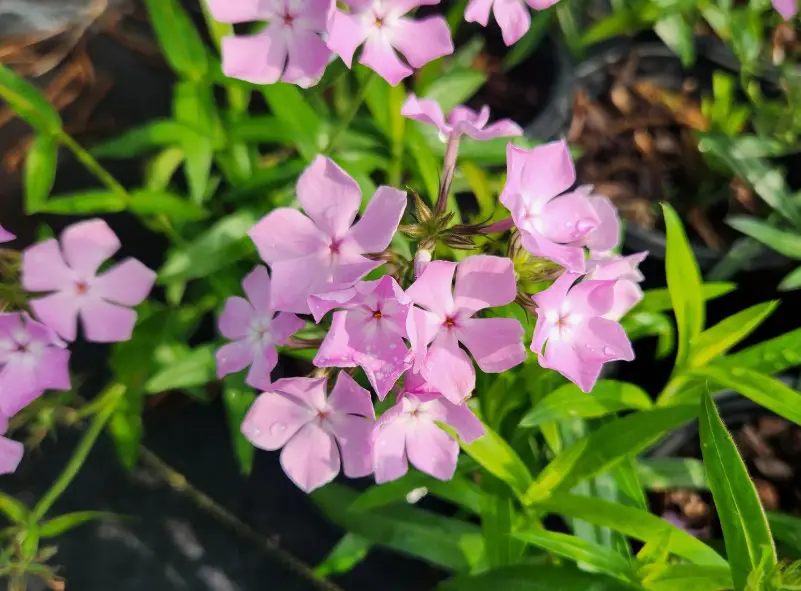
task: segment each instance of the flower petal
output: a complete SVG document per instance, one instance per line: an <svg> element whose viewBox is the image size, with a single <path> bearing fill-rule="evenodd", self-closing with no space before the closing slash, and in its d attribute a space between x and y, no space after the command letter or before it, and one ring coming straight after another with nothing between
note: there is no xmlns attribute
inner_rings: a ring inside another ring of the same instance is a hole
<svg viewBox="0 0 801 591"><path fill-rule="evenodd" d="M597 316L601 316L609 312L614 304L614 295L615 281L589 280L585 279L573 287L570 291L567 297L567 306L570 311L577 313L586 318Z"/></svg>
<svg viewBox="0 0 801 591"><path fill-rule="evenodd" d="M551 241L563 244L575 242L584 238L600 227L600 220L588 197L580 192L573 192L555 198L547 203L541 211L542 226L541 234Z"/></svg>
<svg viewBox="0 0 801 591"><path fill-rule="evenodd" d="M383 36L375 35L368 38L365 44L359 62L372 69L388 82L391 86L395 86L405 78L412 74L413 70L408 67L400 61L389 41Z"/></svg>
<svg viewBox="0 0 801 591"><path fill-rule="evenodd" d="M361 192L357 183L341 168L328 158L318 155L302 174L298 181L297 188L298 199L304 211L325 234L332 239L340 239L345 236L353 222L361 204Z"/></svg>
<svg viewBox="0 0 801 591"><path fill-rule="evenodd" d="M340 456L338 448L332 435L323 430L316 422L310 422L303 427L284 447L280 457L281 464L285 472L298 487L308 493L332 481L340 471Z"/></svg>
<svg viewBox="0 0 801 591"><path fill-rule="evenodd" d="M518 320L511 318L471 318L463 322L458 331L457 337L473 356L480 369L487 373L501 373L525 361L527 355L522 339L525 331Z"/></svg>
<svg viewBox="0 0 801 591"><path fill-rule="evenodd" d="M317 33L303 30L295 30L288 42L288 61L282 78L284 82L295 84L303 88L308 88L315 85L321 78L327 66L332 53Z"/></svg>
<svg viewBox="0 0 801 591"><path fill-rule="evenodd" d="M117 236L104 220L92 219L87 221L74 224L65 229L61 235L61 244L65 261L79 277L85 279L94 276L101 263L109 258L117 252L121 245Z"/></svg>
<svg viewBox="0 0 801 591"><path fill-rule="evenodd" d="M447 21L441 16L432 16L427 18L419 19L400 18L396 26L396 35L393 39L394 47L403 54L409 64L414 68L419 68L436 59L453 53L454 47Z"/></svg>
<svg viewBox="0 0 801 591"><path fill-rule="evenodd" d="M355 287L347 288L347 289L324 293L310 295L307 302L316 323L319 323L327 313L336 308L345 307L355 298L359 297L358 291Z"/></svg>
<svg viewBox="0 0 801 591"><path fill-rule="evenodd" d="M127 306L135 306L142 302L149 294L155 282L156 273L137 260L129 258L99 276L92 282L91 291L97 296L115 303Z"/></svg>
<svg viewBox="0 0 801 591"><path fill-rule="evenodd" d="M597 227L585 236L584 243L591 251L603 252L611 250L617 247L621 238L621 225L617 210L610 200L606 197L600 196L594 196L589 198L590 204L594 210L599 222Z"/></svg>
<svg viewBox="0 0 801 591"><path fill-rule="evenodd" d="M338 413L345 414L355 414L375 419L375 414L370 393L365 389L358 385L354 379L345 372L339 372L337 379L328 401L329 408Z"/></svg>
<svg viewBox="0 0 801 591"><path fill-rule="evenodd" d="M264 20L271 16L270 12L264 9L266 3L261 0L207 0L210 13L215 20L226 23L241 23L253 21Z"/></svg>
<svg viewBox="0 0 801 591"><path fill-rule="evenodd" d="M278 261L303 257L325 248L327 244L325 237L310 219L297 210L289 208L278 208L262 218L248 233L263 260L271 265Z"/></svg>
<svg viewBox="0 0 801 591"><path fill-rule="evenodd" d="M107 302L98 298L87 302L83 307L80 314L84 333L84 338L89 341L109 343L126 341L130 339L136 322L136 312L131 309Z"/></svg>
<svg viewBox="0 0 801 591"><path fill-rule="evenodd" d="M36 292L52 291L72 287L75 279L75 274L65 263L58 242L54 239L50 239L25 249L22 254L22 270L21 279L22 285L27 291Z"/></svg>
<svg viewBox="0 0 801 591"><path fill-rule="evenodd" d="M360 416L344 415L330 421L331 428L340 448L344 474L350 478L360 478L368 475L373 472L372 459L372 434L374 422Z"/></svg>
<svg viewBox="0 0 801 591"><path fill-rule="evenodd" d="M798 10L798 0L772 0L773 6L785 20L789 20L797 14Z"/></svg>
<svg viewBox="0 0 801 591"><path fill-rule="evenodd" d="M313 419L315 415L309 408L290 397L274 392L267 392L258 396L248 412L242 424L241 430L244 436L255 446L261 449L272 451L282 447L306 424Z"/></svg>
<svg viewBox="0 0 801 591"><path fill-rule="evenodd" d="M350 230L350 235L358 245L363 253L379 253L388 247L404 213L407 203L406 192L382 185L377 190L361 218Z"/></svg>
<svg viewBox="0 0 801 591"><path fill-rule="evenodd" d="M413 302L444 318L453 312L455 308L452 292L452 283L457 266L455 262L437 260L428 264L420 277L407 289L406 294Z"/></svg>
<svg viewBox="0 0 801 591"><path fill-rule="evenodd" d="M45 392L38 386L37 375L39 364L33 365L18 357L14 357L7 362L0 373L0 413L4 416L13 416L41 395Z"/></svg>
<svg viewBox="0 0 801 591"><path fill-rule="evenodd" d="M523 129L511 120L504 119L496 122L482 129L471 126L460 126L461 131L476 140L483 141L504 137L515 137L523 135Z"/></svg>
<svg viewBox="0 0 801 591"><path fill-rule="evenodd" d="M349 337L348 332L345 328L345 324L347 317L347 311L339 311L334 313L331 326L318 350L313 362L316 367L355 367L357 364L355 360L356 353L353 348L349 345Z"/></svg>
<svg viewBox="0 0 801 591"><path fill-rule="evenodd" d="M221 379L225 376L242 370L253 362L253 350L251 345L246 341L242 340L238 340L226 344L219 348L216 353L217 376Z"/></svg>
<svg viewBox="0 0 801 591"><path fill-rule="evenodd" d="M269 26L264 31L251 35L226 36L222 40L222 70L226 76L257 84L274 84L279 80L283 72L287 58L287 44L281 29L276 26Z"/></svg>
<svg viewBox="0 0 801 591"><path fill-rule="evenodd" d="M437 128L441 134L448 135L451 131L451 127L446 123L444 115L440 106L435 100L429 99L418 99L414 94L410 94L402 106L401 113L404 117L426 124L431 125Z"/></svg>
<svg viewBox="0 0 801 591"><path fill-rule="evenodd" d="M302 404L306 405L314 414L327 408L326 397L327 378L306 378L297 377L293 378L284 378L277 381L273 384L273 391L279 392L295 399Z"/></svg>
<svg viewBox="0 0 801 591"><path fill-rule="evenodd" d="M267 345L260 351L254 351L253 356L253 362L247 375L245 380L247 384L261 391L270 391L272 388L271 371L276 367L278 359L276 347L272 345Z"/></svg>
<svg viewBox="0 0 801 591"><path fill-rule="evenodd" d="M463 442L470 443L486 434L486 429L467 404L465 403L457 405L443 398L438 398L437 403L440 408L441 420L455 429Z"/></svg>
<svg viewBox="0 0 801 591"><path fill-rule="evenodd" d="M528 9L521 0L495 0L493 7L494 16L498 24L501 29L504 42L507 46L511 46L521 39L529 29L531 24L531 19Z"/></svg>
<svg viewBox="0 0 801 591"><path fill-rule="evenodd" d="M253 310L260 314L265 314L272 311L270 298L271 288L270 276L267 270L264 266L258 265L243 279L242 285L248 300Z"/></svg>
<svg viewBox="0 0 801 591"><path fill-rule="evenodd" d="M402 420L390 420L377 425L373 433L373 468L375 475L376 483L380 484L398 479L407 473L408 467L406 452L406 442L407 426Z"/></svg>
<svg viewBox="0 0 801 591"><path fill-rule="evenodd" d="M77 330L77 320L80 304L76 296L70 295L64 292L59 292L46 297L29 301L31 309L40 321L54 330L61 337L69 341L75 341Z"/></svg>
<svg viewBox="0 0 801 591"><path fill-rule="evenodd" d="M408 433L406 443L409 460L417 469L438 479L447 481L451 479L455 472L459 449L458 442L430 421L420 419L413 424Z"/></svg>
<svg viewBox="0 0 801 591"><path fill-rule="evenodd" d="M459 346L456 338L453 334L445 333L440 333L429 349L421 372L424 378L446 398L455 404L461 403L471 394L475 387L475 372L472 362L468 356Z"/></svg>
<svg viewBox="0 0 801 591"><path fill-rule="evenodd" d="M245 338L249 333L249 330L254 314L253 308L249 302L243 298L238 296L232 296L227 299L222 313L218 319L218 327L221 334L227 338L232 340Z"/></svg>
<svg viewBox="0 0 801 591"><path fill-rule="evenodd" d="M586 259L584 249L580 246L575 246L559 244L548 239L541 234L537 234L529 232L521 232L521 243L525 250L535 256L542 257L565 267L567 271L574 273L584 273L585 269Z"/></svg>
<svg viewBox="0 0 801 591"><path fill-rule="evenodd" d="M373 270L381 266L382 262L369 259L356 252L359 248L355 247L342 250L339 255L334 258L331 270L332 273L331 288L338 287L339 289L351 286Z"/></svg>
<svg viewBox="0 0 801 591"><path fill-rule="evenodd" d="M414 359L414 363L415 371L419 371L426 358L427 352L427 347L434 339L438 335L442 328L442 320L437 314L414 307L410 309L406 325L408 338L411 346L411 352Z"/></svg>
<svg viewBox="0 0 801 591"><path fill-rule="evenodd" d="M532 202L543 203L568 190L575 182L576 176L575 169L566 140L548 143L528 150L509 144L507 148L507 181L499 200L508 208L513 196L523 194Z"/></svg>
<svg viewBox="0 0 801 591"><path fill-rule="evenodd" d="M488 25L490 13L495 0L470 0L470 1L465 10L465 21L470 22L476 22L485 27Z"/></svg>
<svg viewBox="0 0 801 591"><path fill-rule="evenodd" d="M629 339L621 325L617 322L603 318L592 318L579 326L576 332L575 341L581 345L578 349L580 357L586 361L603 363L618 360L630 361L634 359L634 353Z"/></svg>
<svg viewBox="0 0 801 591"><path fill-rule="evenodd" d="M627 280L617 280L614 289L614 302L612 307L603 317L611 320L618 321L622 318L636 305L644 298L644 293L637 283Z"/></svg>
<svg viewBox="0 0 801 591"><path fill-rule="evenodd" d="M323 253L315 253L304 257L291 260L283 260L272 263L272 305L275 310L280 311L304 314L309 313L308 297L315 292L326 291L326 287L331 288L331 269L330 258Z"/></svg>
<svg viewBox="0 0 801 591"><path fill-rule="evenodd" d="M4 437L0 437L0 475L9 474L15 472L23 456L24 450L24 446L20 443Z"/></svg>
<svg viewBox="0 0 801 591"><path fill-rule="evenodd" d="M363 16L359 14L347 14L337 10L332 16L328 32L327 46L343 60L350 69L355 51L367 39L368 33Z"/></svg>
<svg viewBox="0 0 801 591"><path fill-rule="evenodd" d="M539 356L540 365L545 368L556 370L568 379L578 385L581 390L588 394L592 389L600 374L602 363L591 363L580 358L571 344L555 339L549 339L546 344L544 354Z"/></svg>
<svg viewBox="0 0 801 591"><path fill-rule="evenodd" d="M11 241L15 239L16 235L8 231L1 226L0 227L0 243L3 243Z"/></svg>
<svg viewBox="0 0 801 591"><path fill-rule="evenodd" d="M272 342L278 345L284 345L290 337L299 331L304 327L305 323L301 318L293 314L285 313L280 313L271 322L269 331Z"/></svg>
<svg viewBox="0 0 801 591"><path fill-rule="evenodd" d="M514 301L517 293L517 289L512 260L508 258L488 255L473 255L462 260L457 266L454 296L455 310L466 311L472 314L482 309L503 306Z"/></svg>
<svg viewBox="0 0 801 591"><path fill-rule="evenodd" d="M558 277L550 287L532 296L532 299L538 307L547 310L551 310L560 311L570 289L580 276L579 274L565 272Z"/></svg>

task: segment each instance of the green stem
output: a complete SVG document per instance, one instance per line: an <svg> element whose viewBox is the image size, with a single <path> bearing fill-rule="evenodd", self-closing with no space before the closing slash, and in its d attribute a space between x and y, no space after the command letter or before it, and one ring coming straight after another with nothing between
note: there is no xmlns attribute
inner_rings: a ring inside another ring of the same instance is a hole
<svg viewBox="0 0 801 591"><path fill-rule="evenodd" d="M93 446L126 390L122 384L113 384L101 395L106 403L94 417L89 427L64 470L38 503L33 510L31 518L32 522L38 522L49 510L74 479L86 460Z"/></svg>
<svg viewBox="0 0 801 591"><path fill-rule="evenodd" d="M372 82L377 77L371 69L362 81L357 93L347 111L334 129L325 147L322 152L327 155L332 151L341 135L345 132L355 118L365 100L367 92Z"/></svg>
<svg viewBox="0 0 801 591"><path fill-rule="evenodd" d="M132 200L131 196L125 188L88 152L69 135L65 132L61 132L58 137L59 141L70 150L77 159L99 180L109 189L117 194L121 197L128 203Z"/></svg>

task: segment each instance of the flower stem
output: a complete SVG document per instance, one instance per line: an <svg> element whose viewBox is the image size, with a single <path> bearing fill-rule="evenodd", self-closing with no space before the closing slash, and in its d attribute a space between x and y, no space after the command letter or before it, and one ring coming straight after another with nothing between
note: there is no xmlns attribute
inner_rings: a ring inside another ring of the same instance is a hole
<svg viewBox="0 0 801 591"><path fill-rule="evenodd" d="M376 77L375 73L370 69L363 79L360 86L347 111L337 124L332 133L322 152L326 154L331 152L342 135L348 128L358 113L366 97L367 92L372 82Z"/></svg>
<svg viewBox="0 0 801 591"><path fill-rule="evenodd" d="M455 171L458 154L460 139L460 133L452 133L448 139L444 160L443 169L443 177L435 209L435 215L440 216L446 211L448 199L450 193Z"/></svg>
<svg viewBox="0 0 801 591"><path fill-rule="evenodd" d="M125 188L88 152L69 135L64 132L59 134L59 141L70 150L77 159L99 180L109 189L120 196L128 203L132 200L131 196Z"/></svg>

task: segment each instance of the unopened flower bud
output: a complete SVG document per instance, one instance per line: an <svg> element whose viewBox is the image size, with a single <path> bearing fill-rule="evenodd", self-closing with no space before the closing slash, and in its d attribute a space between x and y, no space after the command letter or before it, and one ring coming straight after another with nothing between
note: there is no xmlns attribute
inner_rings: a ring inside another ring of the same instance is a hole
<svg viewBox="0 0 801 591"><path fill-rule="evenodd" d="M420 277L427 265L431 262L432 258L432 250L422 248L417 250L416 254L415 252L414 263L415 277Z"/></svg>

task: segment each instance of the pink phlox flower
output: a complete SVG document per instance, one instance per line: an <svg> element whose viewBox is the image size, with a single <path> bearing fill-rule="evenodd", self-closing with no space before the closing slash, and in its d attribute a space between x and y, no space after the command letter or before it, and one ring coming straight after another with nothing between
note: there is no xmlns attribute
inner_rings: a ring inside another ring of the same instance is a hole
<svg viewBox="0 0 801 591"><path fill-rule="evenodd" d="M446 20L441 16L433 16L421 19L413 19L404 15L421 5L438 4L439 0L428 1L414 0L344 0L351 10L347 13L340 10L334 11L329 28L328 47L342 58L347 66L351 67L355 51L361 44L365 45L358 61L376 72L393 86L412 74L412 68L420 68L432 60L453 53L454 47ZM407 63L401 62L395 50L403 55Z"/></svg>
<svg viewBox="0 0 801 591"><path fill-rule="evenodd" d="M20 443L2 436L5 434L8 428L8 418L0 413L0 475L9 474L15 472L23 456L24 450L24 446Z"/></svg>
<svg viewBox="0 0 801 591"><path fill-rule="evenodd" d="M98 275L99 266L118 251L121 245L116 235L103 220L93 219L72 225L63 231L61 238L61 248L55 239L50 239L30 247L22 253L22 286L30 292L55 292L43 298L31 300L30 305L37 318L52 328L64 339L72 341L76 338L78 317L80 316L85 339L98 342L116 342L130 339L136 320L136 312L130 308L139 304L148 296L157 275L137 260L130 258Z"/></svg>
<svg viewBox="0 0 801 591"><path fill-rule="evenodd" d="M465 21L470 22L477 22L486 28L488 23L491 10L501 30L504 42L507 46L511 46L523 37L530 27L531 23L531 18L526 5L535 10L543 10L556 4L560 0L524 0L502 0L470 0L465 12Z"/></svg>
<svg viewBox="0 0 801 591"><path fill-rule="evenodd" d="M499 120L487 126L490 114L489 107L485 106L478 112L464 106L457 106L451 111L447 121L439 104L431 99L418 99L414 94L410 94L402 107L401 114L407 118L436 127L439 131L441 139L445 140L452 135L466 135L477 140L488 140L501 137L511 137L523 135L523 131L516 123L507 119Z"/></svg>
<svg viewBox="0 0 801 591"><path fill-rule="evenodd" d="M564 194L576 181L575 169L566 142L559 141L542 145L529 150L518 148L510 144L507 149L507 181L499 200L511 213L516 226L520 230L522 246L533 255L545 258L563 266L572 272L583 273L585 268L585 253L582 241L602 225L602 220L589 196L582 190Z"/></svg>
<svg viewBox="0 0 801 591"><path fill-rule="evenodd" d="M612 255L602 258L594 258L587 261L587 274L584 279L599 280L615 280L614 301L611 309L603 317L612 320L619 320L638 303L643 299L644 295L639 283L643 281L644 277L637 266L647 257L648 252L642 252L627 256Z"/></svg>
<svg viewBox="0 0 801 591"><path fill-rule="evenodd" d="M441 480L452 479L456 469L460 444L449 434L438 426L438 422L452 426L464 442L469 443L484 435L486 429L466 404L455 405L435 391L417 374L408 374L404 391L398 398L397 404L384 413L378 421L373 432L373 464L376 480L379 484L400 478L408 471L408 462L421 471Z"/></svg>
<svg viewBox="0 0 801 591"><path fill-rule="evenodd" d="M309 314L308 295L347 288L383 263L363 256L367 253L380 253L388 247L406 207L406 193L386 186L379 187L359 221L354 223L361 201L361 192L356 182L331 160L319 155L300 177L297 187L298 200L306 215L293 208L277 208L258 222L249 233L263 260L272 267L272 302L275 310Z"/></svg>
<svg viewBox="0 0 801 591"><path fill-rule="evenodd" d="M574 285L579 278L578 274L564 273L547 289L533 296L537 309L537 318L531 350L537 354L540 365L557 371L576 384L585 392L590 392L598 378L603 364L615 360L632 360L634 356L630 341L619 322L605 318L614 305L615 281L584 280Z"/></svg>
<svg viewBox="0 0 801 591"><path fill-rule="evenodd" d="M289 337L303 328L304 322L297 315L286 313L275 313L271 300L270 278L266 268L262 266L256 266L245 278L242 283L247 299L236 296L228 298L218 323L220 332L233 341L221 347L216 353L218 378L250 367L246 380L249 385L261 390L268 390L271 384L270 373L275 367L278 361L276 346L285 344Z"/></svg>
<svg viewBox="0 0 801 591"><path fill-rule="evenodd" d="M428 264L422 274L407 291L407 297L424 309L412 307L407 322L407 330L414 359L414 369L439 392L454 404L462 403L475 387L475 371L471 358L459 347L460 342L472 354L481 370L488 373L501 373L521 363L527 356L521 341L524 331L519 321L512 318L482 318L474 317L478 311L511 303L516 297L516 284L512 261L507 258L484 255L473 255L458 263L435 260ZM455 289L451 289L455 274Z"/></svg>
<svg viewBox="0 0 801 591"><path fill-rule="evenodd" d="M65 344L52 329L30 318L27 314L15 313L2 313L0 317L0 400L0 415L13 416L41 395L47 390L69 390L71 386L69 367L70 353Z"/></svg>
<svg viewBox="0 0 801 591"><path fill-rule="evenodd" d="M363 477L371 473L371 437L375 416L370 393L359 385L345 372L340 372L331 395L326 397L327 378L297 378L282 379L274 382L269 392L261 394L253 404L242 425L242 433L257 447L268 450L283 448L280 459L284 470L297 486L309 493L334 479L342 465L345 475L351 478Z"/></svg>
<svg viewBox="0 0 801 591"><path fill-rule="evenodd" d="M318 83L332 55L323 40L334 3L332 0L209 0L209 9L216 20L228 23L240 23L252 21L268 21L269 25L261 32L245 36L228 36L222 39L222 68L225 75L257 84L272 84L280 80L306 88Z"/></svg>
<svg viewBox="0 0 801 591"><path fill-rule="evenodd" d="M11 241L15 239L16 235L6 230L0 225L0 243L3 243Z"/></svg>
<svg viewBox="0 0 801 591"><path fill-rule="evenodd" d="M350 367L361 366L376 393L382 400L411 364L407 357L408 350L405 343L406 333L406 321L411 303L395 280L389 275L375 281L362 281L350 289L332 293L309 296L309 305L317 323L329 311L335 308L343 308L333 314L332 324L314 360L316 367Z"/></svg>
<svg viewBox="0 0 801 591"><path fill-rule="evenodd" d="M593 256L601 256L619 246L621 235L621 224L617 209L608 197L593 194L594 187L590 185L581 185L574 191L572 195L584 196L594 211L598 220L598 225L583 236L580 240L580 244L588 249Z"/></svg>
<svg viewBox="0 0 801 591"><path fill-rule="evenodd" d="M797 14L798 10L798 0L772 0L773 7L785 20L789 20Z"/></svg>

